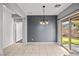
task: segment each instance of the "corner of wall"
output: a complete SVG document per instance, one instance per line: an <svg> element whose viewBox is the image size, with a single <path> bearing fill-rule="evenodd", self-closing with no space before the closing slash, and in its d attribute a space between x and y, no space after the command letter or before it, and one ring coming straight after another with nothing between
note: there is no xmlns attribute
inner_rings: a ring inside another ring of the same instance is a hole
<svg viewBox="0 0 79 59"><path fill-rule="evenodd" d="M28 44L27 43L27 16L26 16L23 22L23 38L24 40L23 39L24 43Z"/></svg>

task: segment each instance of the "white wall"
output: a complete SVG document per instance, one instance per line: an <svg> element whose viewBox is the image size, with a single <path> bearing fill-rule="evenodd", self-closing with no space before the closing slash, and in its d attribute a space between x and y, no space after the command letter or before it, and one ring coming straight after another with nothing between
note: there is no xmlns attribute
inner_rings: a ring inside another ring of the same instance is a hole
<svg viewBox="0 0 79 59"><path fill-rule="evenodd" d="M3 7L0 3L0 55L3 55L2 43L3 39Z"/></svg>
<svg viewBox="0 0 79 59"><path fill-rule="evenodd" d="M58 20L57 23L58 30L57 28L58 34L57 35L58 39L58 43L61 44L61 20Z"/></svg>
<svg viewBox="0 0 79 59"><path fill-rule="evenodd" d="M4 7L3 10L3 48L7 47L12 44L13 44L14 40L13 42L13 18L11 17L12 11L6 7Z"/></svg>
<svg viewBox="0 0 79 59"><path fill-rule="evenodd" d="M11 14L13 13L13 9L12 11L9 7L9 9L6 7L4 5L4 8L2 3L0 3L0 55L3 55L3 48L8 47L10 45L14 43L14 38L15 40L14 36L15 38L14 33L15 35L14 31L13 26L14 25L13 18L12 19Z"/></svg>
<svg viewBox="0 0 79 59"><path fill-rule="evenodd" d="M27 15L23 22L23 38L24 40L23 39L24 43L27 43Z"/></svg>

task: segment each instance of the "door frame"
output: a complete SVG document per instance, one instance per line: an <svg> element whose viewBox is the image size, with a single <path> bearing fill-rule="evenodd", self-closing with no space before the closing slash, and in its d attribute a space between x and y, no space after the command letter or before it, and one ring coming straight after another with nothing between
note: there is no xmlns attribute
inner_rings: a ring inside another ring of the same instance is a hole
<svg viewBox="0 0 79 59"><path fill-rule="evenodd" d="M71 51L71 46L72 48L71 43L71 21L74 17L75 18L79 17L79 10L78 12L68 15L68 16L61 19L59 21L61 25L60 24L61 32L62 33L62 20L63 21L68 18L69 20L69 48ZM61 44L60 42L61 46L63 46L65 48L62 44L62 35L61 33L60 38L61 36L60 40ZM69 51L67 48L66 49Z"/></svg>

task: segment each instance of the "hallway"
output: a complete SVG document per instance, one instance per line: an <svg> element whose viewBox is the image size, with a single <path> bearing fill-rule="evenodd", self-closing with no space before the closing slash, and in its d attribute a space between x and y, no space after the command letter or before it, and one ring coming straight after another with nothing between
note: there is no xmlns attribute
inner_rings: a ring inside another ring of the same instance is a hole
<svg viewBox="0 0 79 59"><path fill-rule="evenodd" d="M35 43L24 44L22 43L17 43L15 44L14 44L4 49L4 54L7 56L58 56L69 55L69 54L66 50L55 43L44 43L46 44L42 43L41 44Z"/></svg>

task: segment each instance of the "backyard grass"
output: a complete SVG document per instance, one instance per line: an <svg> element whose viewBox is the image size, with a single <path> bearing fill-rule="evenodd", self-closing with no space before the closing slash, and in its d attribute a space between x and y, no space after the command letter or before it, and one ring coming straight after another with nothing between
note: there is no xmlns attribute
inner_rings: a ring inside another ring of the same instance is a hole
<svg viewBox="0 0 79 59"><path fill-rule="evenodd" d="M72 38L71 40L71 44L78 45L79 45L79 38ZM63 45L64 44L68 44L69 42L69 38L68 37L64 37L63 35L62 40Z"/></svg>

